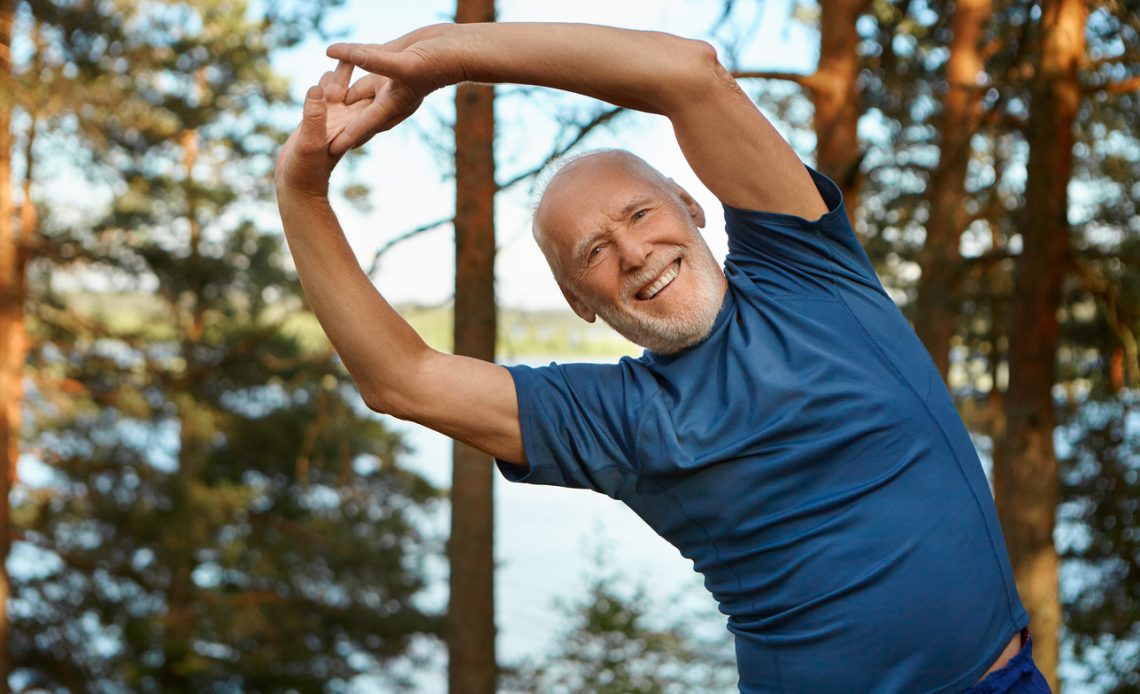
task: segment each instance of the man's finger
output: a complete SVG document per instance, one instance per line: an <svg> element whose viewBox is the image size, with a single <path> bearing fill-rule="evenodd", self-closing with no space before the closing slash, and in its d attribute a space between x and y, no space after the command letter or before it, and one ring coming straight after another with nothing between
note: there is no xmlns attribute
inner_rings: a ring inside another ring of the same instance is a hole
<svg viewBox="0 0 1140 694"><path fill-rule="evenodd" d="M329 57L348 62L369 72L376 74L395 76L401 75L402 62L401 53L388 50L382 47L351 43L338 43L330 45L326 52Z"/></svg>
<svg viewBox="0 0 1140 694"><path fill-rule="evenodd" d="M345 61L340 61L336 69L330 75L329 79L321 85L323 87L326 100L333 103L339 103L344 102L349 79L354 65Z"/></svg>
<svg viewBox="0 0 1140 694"><path fill-rule="evenodd" d="M345 103L350 105L366 99L372 99L379 90L382 84L387 78L369 74L356 81L348 90L345 99Z"/></svg>
<svg viewBox="0 0 1140 694"><path fill-rule="evenodd" d="M349 86L351 79L352 72L354 68L352 63L347 61L341 60L338 64L333 76L332 83L345 88Z"/></svg>
<svg viewBox="0 0 1140 694"><path fill-rule="evenodd" d="M354 66L350 63L346 61L339 61L331 79L325 87L325 91L327 99L333 102L344 102Z"/></svg>
<svg viewBox="0 0 1140 694"><path fill-rule="evenodd" d="M329 84L332 80L335 74L331 71L327 71L323 73L317 84L322 88Z"/></svg>
<svg viewBox="0 0 1140 694"><path fill-rule="evenodd" d="M307 92L303 107L303 114L297 146L301 151L310 152L324 149L327 135L326 128L326 117L327 109L324 98L324 89L319 86L313 86Z"/></svg>

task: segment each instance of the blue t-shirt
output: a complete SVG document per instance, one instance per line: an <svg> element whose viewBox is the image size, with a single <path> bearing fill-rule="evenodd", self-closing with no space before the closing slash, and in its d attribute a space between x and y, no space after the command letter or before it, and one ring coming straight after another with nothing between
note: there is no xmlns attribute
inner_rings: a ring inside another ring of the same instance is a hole
<svg viewBox="0 0 1140 694"><path fill-rule="evenodd" d="M728 289L708 339L675 355L646 354L614 364L554 364L544 368L510 367L518 395L522 435L530 469L498 462L501 474L513 481L592 489L622 501L692 562L728 618L728 629L734 633L741 692L957 692L972 686L1030 618L1020 602L991 493L972 442L928 353L882 286L847 220L839 188L822 174L810 172L830 211L815 223L791 215L726 208Z"/></svg>

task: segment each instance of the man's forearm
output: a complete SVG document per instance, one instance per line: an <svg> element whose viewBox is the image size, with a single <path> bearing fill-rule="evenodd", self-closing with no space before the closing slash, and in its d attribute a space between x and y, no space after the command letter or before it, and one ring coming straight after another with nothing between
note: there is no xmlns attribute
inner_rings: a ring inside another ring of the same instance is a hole
<svg viewBox="0 0 1140 694"><path fill-rule="evenodd" d="M708 77L718 66L713 48L707 43L657 32L627 30L587 24L533 23L455 24L460 53L458 57L465 79L478 82L531 84L575 92L628 108L666 115L684 101L693 99L697 92L709 83Z"/></svg>
<svg viewBox="0 0 1140 694"><path fill-rule="evenodd" d="M287 239L308 302L343 362L357 384L366 403L372 408L399 416L409 406L404 401L413 390L408 379L413 373L418 359L431 350L400 315L383 299L361 268L327 200L278 190L278 203Z"/></svg>
<svg viewBox="0 0 1140 694"><path fill-rule="evenodd" d="M461 24L447 30L456 31L457 61L463 68L464 78L475 81L532 84L576 92L628 108L664 115L671 120L681 149L697 176L723 202L734 206L784 212L814 219L827 211L799 157L717 61L715 50L708 43L657 32L636 31L581 24L503 24Z"/></svg>

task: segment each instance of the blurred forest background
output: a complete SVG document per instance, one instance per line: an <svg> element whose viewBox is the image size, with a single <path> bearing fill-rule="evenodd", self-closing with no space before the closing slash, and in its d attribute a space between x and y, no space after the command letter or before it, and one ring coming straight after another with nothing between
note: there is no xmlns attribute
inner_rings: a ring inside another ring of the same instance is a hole
<svg viewBox="0 0 1140 694"><path fill-rule="evenodd" d="M273 55L326 32L336 2L249 3L243 0L0 0L0 461L0 689L22 691L359 691L415 689L416 639L447 655L452 691L732 691L736 685L730 644L712 645L686 622L648 619L669 608L618 590L622 576L597 572L581 596L562 607L562 646L542 661L501 664L495 656L490 465L457 450L453 497L405 465L406 443L366 408L305 305L271 206L273 157L297 118L287 79L273 68ZM1056 690L1140 692L1140 108L1140 1L1124 0L801 0L783 20L811 29L819 58L814 71L792 73L741 61L752 35L735 24L742 8L764 0L722 0L710 24L689 35L708 40L803 157L842 185L852 220L884 282L938 363L989 470L1020 593L1031 614L1035 659ZM496 173L495 100L529 99L532 90L465 86L455 89L455 118L428 135L447 152L441 176L455 176L455 213L411 230L392 229L386 249L437 227L455 230L455 300L411 318L436 344L482 357L615 354L623 345L567 325L564 314L495 310L495 195L528 185L554 156L589 145L594 132L622 130L625 114L604 104L560 124L560 136L507 175ZM451 610L426 607L427 564L446 553L451 567ZM457 0L459 21L495 19L490 0ZM342 186L343 201L368 209L367 181ZM441 511L453 518L450 540L429 529ZM106 205L88 206L91 191L105 191Z"/></svg>

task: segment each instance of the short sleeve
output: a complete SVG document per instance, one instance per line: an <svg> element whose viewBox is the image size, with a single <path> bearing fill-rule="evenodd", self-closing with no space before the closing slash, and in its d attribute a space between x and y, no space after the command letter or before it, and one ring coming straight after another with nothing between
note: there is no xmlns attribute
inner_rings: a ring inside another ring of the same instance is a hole
<svg viewBox="0 0 1140 694"><path fill-rule="evenodd" d="M813 221L787 214L741 209L725 205L726 232L728 236L728 254L725 268L737 268L759 285L767 295L820 296L834 295L836 282L851 282L863 285L885 295L873 266L854 233L847 218L841 191L831 179L811 168L807 168L828 210L820 219Z"/></svg>
<svg viewBox="0 0 1140 694"><path fill-rule="evenodd" d="M617 498L622 484L635 475L635 431L642 389L626 359L620 364L554 364L544 367L508 366L515 384L524 449L529 463L529 469L497 460L498 469L508 481L590 489Z"/></svg>

